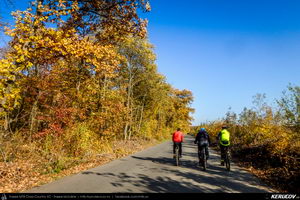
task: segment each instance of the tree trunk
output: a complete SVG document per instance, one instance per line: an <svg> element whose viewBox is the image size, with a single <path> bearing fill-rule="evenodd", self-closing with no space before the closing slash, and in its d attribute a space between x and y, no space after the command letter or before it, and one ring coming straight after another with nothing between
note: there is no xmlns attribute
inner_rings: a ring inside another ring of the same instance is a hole
<svg viewBox="0 0 300 200"><path fill-rule="evenodd" d="M141 113L138 126L138 134L140 132L142 120L143 120L143 116L144 104L141 108Z"/></svg>
<svg viewBox="0 0 300 200"><path fill-rule="evenodd" d="M131 138L132 132L132 127L133 121L132 123L133 115L132 107L131 105L130 118L129 125L130 123L129 129L128 140L132 139Z"/></svg>
<svg viewBox="0 0 300 200"><path fill-rule="evenodd" d="M161 114L159 110L158 114L158 118L157 122L156 133L159 133L160 126L161 120Z"/></svg>
<svg viewBox="0 0 300 200"><path fill-rule="evenodd" d="M36 119L38 107L37 106L38 101L37 99L33 105L30 116L30 133L29 138L30 136L30 142L32 139L32 135L35 131L36 133L37 128L36 123Z"/></svg>
<svg viewBox="0 0 300 200"><path fill-rule="evenodd" d="M127 140L127 131L128 127L128 123L127 121L124 129L124 140Z"/></svg>
<svg viewBox="0 0 300 200"><path fill-rule="evenodd" d="M130 139L131 132L129 136L128 138L128 126L129 128L130 131L130 127L129 126L131 126L132 118L132 109L131 102L132 88L132 84L133 78L132 73L130 68L129 71L129 79L127 95L127 99L126 106L128 110L127 116L126 123L124 131L124 137L126 141L129 137ZM127 65L130 66L130 64Z"/></svg>

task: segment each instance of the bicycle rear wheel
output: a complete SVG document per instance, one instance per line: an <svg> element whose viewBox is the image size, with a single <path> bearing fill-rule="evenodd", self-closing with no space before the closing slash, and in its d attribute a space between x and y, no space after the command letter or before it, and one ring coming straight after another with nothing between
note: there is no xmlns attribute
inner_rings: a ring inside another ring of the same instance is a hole
<svg viewBox="0 0 300 200"><path fill-rule="evenodd" d="M179 148L177 145L175 149L175 154L176 166L179 166Z"/></svg>
<svg viewBox="0 0 300 200"><path fill-rule="evenodd" d="M198 152L199 162L200 167L203 167L204 172L205 171L207 167L206 156L204 149L200 149Z"/></svg>

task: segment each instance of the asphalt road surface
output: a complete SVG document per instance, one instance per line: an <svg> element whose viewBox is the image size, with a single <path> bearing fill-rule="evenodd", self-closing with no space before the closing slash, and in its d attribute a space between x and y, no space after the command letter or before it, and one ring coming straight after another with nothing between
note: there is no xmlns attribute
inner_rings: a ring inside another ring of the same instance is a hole
<svg viewBox="0 0 300 200"><path fill-rule="evenodd" d="M197 148L191 136L185 136L186 140L183 144L183 155L180 166L176 166L172 155L172 142L166 142L121 159L115 160L107 164L81 172L75 175L69 176L39 187L34 188L25 192L32 193L202 193L211 193L222 192L229 193L233 192L238 193L254 193L277 192L259 181L256 177L232 163L231 171L226 171L225 167L220 165L220 156L214 151L210 149L210 158L208 161L208 168L205 172L198 165Z"/></svg>

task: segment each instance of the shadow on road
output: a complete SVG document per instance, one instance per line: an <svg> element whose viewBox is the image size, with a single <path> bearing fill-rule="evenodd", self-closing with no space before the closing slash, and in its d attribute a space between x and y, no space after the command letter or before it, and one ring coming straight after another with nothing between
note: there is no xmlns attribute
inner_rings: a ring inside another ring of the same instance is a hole
<svg viewBox="0 0 300 200"><path fill-rule="evenodd" d="M223 166L218 166L219 162L219 156L215 151L210 151L210 158L208 162L208 169L204 172L198 165L197 149L193 144L193 137L187 137L187 139L183 146L183 157L180 166L175 166L175 162L172 156L172 148L165 154L171 157L161 156L159 157L155 156L151 157L145 156L146 157L134 155L130 156L131 159L144 161L138 163L136 172L120 173L99 173L91 171L88 171L81 173L87 175L94 175L101 176L101 178L106 177L106 180L119 191L125 192L140 191L138 192L173 193L202 193L238 192L247 193L264 193L269 192L266 188L262 187L255 177L243 170L237 167L233 167L232 171L228 172ZM145 174L142 173L144 170Z"/></svg>
<svg viewBox="0 0 300 200"><path fill-rule="evenodd" d="M217 192L208 188L199 188L199 186L195 185L192 183L188 181L180 181L180 182L169 177L158 176L155 179L143 174L137 174L134 176L129 176L125 173L114 174L112 173L101 173L87 172L83 172L83 174L95 174L101 176L109 177L111 181L112 179L119 180L123 180L120 182L112 181L109 183L113 186L122 189L124 188L124 186L129 184L136 187L141 188L146 188L139 191L147 193L151 192L158 193L183 193L181 192L187 193L208 192L208 193L215 192ZM126 192L132 192L132 190L128 188ZM124 192L123 189L122 192Z"/></svg>
<svg viewBox="0 0 300 200"><path fill-rule="evenodd" d="M254 187L257 183L253 176L244 171L237 170L228 172L223 166L219 166L213 165L208 162L208 168L205 172L201 169L196 161L186 160L182 159L181 163L178 170L171 168L173 169L166 168L162 168L163 171L170 173L170 172L177 176L179 176L196 181L196 182L203 183L211 184L225 189L224 192L226 191L226 188L224 185L229 186L227 189L232 189L238 192L266 192L268 191ZM145 160L149 160L155 163L166 164L164 165L174 166L175 164L172 158L161 157L157 158L145 157L147 158L132 156L133 158L138 159ZM193 172L182 172L180 168L184 168L193 169ZM212 160L217 159L217 156L211 155Z"/></svg>
<svg viewBox="0 0 300 200"><path fill-rule="evenodd" d="M140 188L146 188L143 192L147 192L164 193L162 192L175 193L185 192L188 193L198 193L202 192L207 193L234 192L261 193L269 192L267 190L261 189L255 186L256 182L249 177L249 174L243 171L227 172L224 167L210 165L208 170L204 172L197 166L196 162L187 160L182 160L182 165L178 167L174 167L174 159L162 157L157 158L132 156L132 158L137 159L154 162L154 163L163 164L159 170L166 176L161 175L154 178L141 173L137 173L133 175L129 175L125 173L120 173L116 174L112 173L97 173L89 171L82 173L88 175L90 174L108 177L112 186L116 187L125 188L124 186L131 185ZM155 172L158 168L150 168L147 170ZM186 171L182 170L182 168L188 168L193 170ZM166 175L172 174L174 178ZM129 188L126 192L132 192ZM199 183L201 183L201 187L199 187Z"/></svg>

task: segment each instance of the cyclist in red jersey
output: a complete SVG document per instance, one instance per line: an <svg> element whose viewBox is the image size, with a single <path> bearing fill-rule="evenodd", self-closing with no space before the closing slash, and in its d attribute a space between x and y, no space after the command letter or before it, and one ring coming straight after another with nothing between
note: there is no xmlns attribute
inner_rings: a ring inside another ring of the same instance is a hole
<svg viewBox="0 0 300 200"><path fill-rule="evenodd" d="M184 138L183 134L180 130L182 129L178 128L176 132L173 133L173 138L172 136L173 144L173 153L175 157L175 148L177 144L179 147L179 154L181 158L182 156L182 143Z"/></svg>

